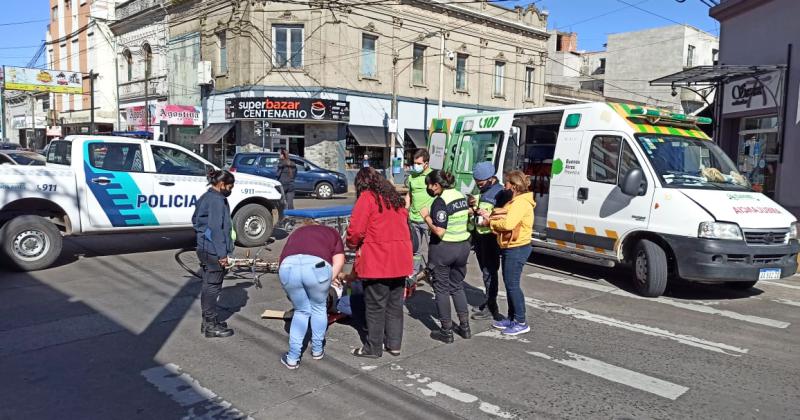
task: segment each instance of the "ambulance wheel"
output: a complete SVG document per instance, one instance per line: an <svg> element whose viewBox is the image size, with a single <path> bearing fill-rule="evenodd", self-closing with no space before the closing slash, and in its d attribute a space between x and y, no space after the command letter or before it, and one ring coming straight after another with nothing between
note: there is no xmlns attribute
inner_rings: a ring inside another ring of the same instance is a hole
<svg viewBox="0 0 800 420"><path fill-rule="evenodd" d="M43 269L52 265L59 256L62 250L62 235L56 226L49 221L39 216L28 215L16 217L5 224L0 230L1 253L4 261L13 269L20 271L33 271Z"/></svg>
<svg viewBox="0 0 800 420"><path fill-rule="evenodd" d="M233 217L233 225L237 235L237 242L240 246L247 247L255 247L264 245L267 241L271 234L273 229L273 218L269 209L259 204L247 204L237 211Z"/></svg>
<svg viewBox="0 0 800 420"><path fill-rule="evenodd" d="M748 290L756 285L757 281L746 281L742 282L726 282L725 285L729 288L737 290Z"/></svg>
<svg viewBox="0 0 800 420"><path fill-rule="evenodd" d="M326 182L321 182L316 186L315 193L317 199L331 199L333 196L333 187L330 183Z"/></svg>
<svg viewBox="0 0 800 420"><path fill-rule="evenodd" d="M646 297L657 297L663 294L667 286L668 274L668 266L666 253L660 246L649 240L643 239L636 245L634 264L634 280L635 286L639 294Z"/></svg>

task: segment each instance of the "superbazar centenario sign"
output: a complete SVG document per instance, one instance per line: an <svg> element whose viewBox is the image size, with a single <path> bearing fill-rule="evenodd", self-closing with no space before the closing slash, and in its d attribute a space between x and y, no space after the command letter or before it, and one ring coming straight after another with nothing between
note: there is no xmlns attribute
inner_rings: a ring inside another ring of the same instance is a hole
<svg viewBox="0 0 800 420"><path fill-rule="evenodd" d="M231 120L308 120L349 122L349 103L345 101L307 98L226 98L226 119Z"/></svg>

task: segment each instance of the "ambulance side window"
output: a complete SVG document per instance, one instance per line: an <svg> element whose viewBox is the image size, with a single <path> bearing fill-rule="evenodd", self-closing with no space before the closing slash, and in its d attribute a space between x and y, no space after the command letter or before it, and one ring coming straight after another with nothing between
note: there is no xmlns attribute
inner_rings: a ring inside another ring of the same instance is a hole
<svg viewBox="0 0 800 420"><path fill-rule="evenodd" d="M590 150L587 176L590 181L611 184L616 184L618 179L620 155L620 151L622 143L622 138L614 136L595 136L592 141Z"/></svg>
<svg viewBox="0 0 800 420"><path fill-rule="evenodd" d="M619 176L620 180L624 178L627 174L630 169L637 168L641 169L641 166L638 161L631 147L627 142L623 142L620 165Z"/></svg>
<svg viewBox="0 0 800 420"><path fill-rule="evenodd" d="M186 175L191 176L205 176L207 171L206 164L190 155L180 150L169 147L156 146L152 146L152 151L156 167L156 172L160 174Z"/></svg>

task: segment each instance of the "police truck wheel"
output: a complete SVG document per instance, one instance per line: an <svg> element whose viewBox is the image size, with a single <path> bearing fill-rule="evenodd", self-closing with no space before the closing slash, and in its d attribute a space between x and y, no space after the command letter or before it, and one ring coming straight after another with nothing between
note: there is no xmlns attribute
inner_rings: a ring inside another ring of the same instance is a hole
<svg viewBox="0 0 800 420"><path fill-rule="evenodd" d="M257 204L247 204L237 211L233 218L233 224L237 234L237 244L244 247L255 247L264 245L271 234L273 229L273 218L271 212L264 206Z"/></svg>
<svg viewBox="0 0 800 420"><path fill-rule="evenodd" d="M0 230L0 240L2 244L2 256L6 263L13 269L20 271L33 271L46 268L53 264L60 254L62 249L62 235L56 226L48 220L38 216L20 216L9 221Z"/></svg>
<svg viewBox="0 0 800 420"><path fill-rule="evenodd" d="M653 242L648 240L641 240L637 245L635 250L633 266L634 270L634 280L635 286L639 294L646 297L657 297L663 294L667 286L668 274L668 267L666 253L660 246Z"/></svg>
<svg viewBox="0 0 800 420"><path fill-rule="evenodd" d="M328 199L332 198L333 194L333 186L329 183L325 182L321 182L321 183L317 185L315 190L315 194L318 199Z"/></svg>

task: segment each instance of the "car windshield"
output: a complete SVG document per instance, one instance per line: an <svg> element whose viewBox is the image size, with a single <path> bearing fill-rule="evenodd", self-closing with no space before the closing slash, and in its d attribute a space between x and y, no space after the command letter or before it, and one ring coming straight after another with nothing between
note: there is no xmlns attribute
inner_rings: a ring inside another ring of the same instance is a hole
<svg viewBox="0 0 800 420"><path fill-rule="evenodd" d="M665 187L682 188L717 189L739 191L750 190L750 185L747 179L738 172L734 164L716 144L707 140L675 136L655 134L638 134L636 138Z"/></svg>
<svg viewBox="0 0 800 420"><path fill-rule="evenodd" d="M14 160L17 164L22 165L32 165L36 166L45 165L46 159L42 156L36 153L30 152L17 152L9 154L10 158Z"/></svg>

